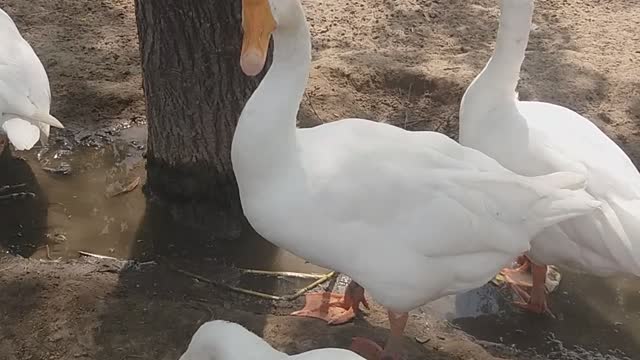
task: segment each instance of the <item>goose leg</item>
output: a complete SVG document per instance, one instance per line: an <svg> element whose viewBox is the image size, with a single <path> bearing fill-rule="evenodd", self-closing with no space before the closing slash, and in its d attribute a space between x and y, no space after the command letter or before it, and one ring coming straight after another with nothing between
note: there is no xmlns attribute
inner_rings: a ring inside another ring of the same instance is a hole
<svg viewBox="0 0 640 360"><path fill-rule="evenodd" d="M504 281L524 303L528 302L530 297L528 290L532 285L532 280L528 273L531 268L532 270L534 265L526 255L521 255L516 262L520 265L515 268L505 268L500 271L500 275L503 275ZM516 302L519 306L521 303Z"/></svg>
<svg viewBox="0 0 640 360"><path fill-rule="evenodd" d="M547 265L536 265L535 263L531 263L532 273L532 281L531 294L528 298L524 297L522 302L516 302L516 304L526 310L540 314L546 313L552 317L555 317L548 307L546 289L546 283Z"/></svg>
<svg viewBox="0 0 640 360"><path fill-rule="evenodd" d="M390 323L390 335L384 350L381 356L381 360L400 360L401 356L400 357L402 346L402 336L408 320L408 313L395 313L391 311L388 311L388 315Z"/></svg>
<svg viewBox="0 0 640 360"><path fill-rule="evenodd" d="M360 303L367 309L369 309L369 305L365 297L365 289L354 281L351 281L346 289L342 303L342 307L347 311L340 315L333 317L327 322L332 325L338 325L346 323L354 319L360 311Z"/></svg>
<svg viewBox="0 0 640 360"><path fill-rule="evenodd" d="M296 316L311 317L321 319L332 325L338 325L346 323L354 319L360 311L360 304L369 309L368 303L364 295L364 288L352 280L347 287L344 295L332 293L317 293L307 294L305 307L301 310L293 312L291 315Z"/></svg>
<svg viewBox="0 0 640 360"><path fill-rule="evenodd" d="M401 360L402 340L402 336L408 320L408 313L395 313L391 311L388 311L388 315L390 324L390 335L384 350L378 344L371 340L365 338L357 337L353 339L350 349L368 360Z"/></svg>

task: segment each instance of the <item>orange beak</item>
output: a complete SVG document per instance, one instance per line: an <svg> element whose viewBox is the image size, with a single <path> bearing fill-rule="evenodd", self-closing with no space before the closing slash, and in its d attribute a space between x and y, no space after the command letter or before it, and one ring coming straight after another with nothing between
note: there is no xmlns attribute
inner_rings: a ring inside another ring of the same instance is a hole
<svg viewBox="0 0 640 360"><path fill-rule="evenodd" d="M249 76L254 76L261 72L265 65L271 34L276 29L276 22L273 16L268 0L242 0L242 24L244 33L240 64L244 73Z"/></svg>

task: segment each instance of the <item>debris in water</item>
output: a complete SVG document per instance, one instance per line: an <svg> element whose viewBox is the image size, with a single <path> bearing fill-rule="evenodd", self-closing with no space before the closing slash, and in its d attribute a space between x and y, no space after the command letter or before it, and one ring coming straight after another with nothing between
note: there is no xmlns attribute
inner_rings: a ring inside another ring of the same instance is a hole
<svg viewBox="0 0 640 360"><path fill-rule="evenodd" d="M70 164L66 162L61 162L61 163L54 167L50 167L44 166L41 168L45 171L53 174L62 175L68 175L72 173L72 168Z"/></svg>
<svg viewBox="0 0 640 360"><path fill-rule="evenodd" d="M102 259L117 260L119 260L113 257L101 255L83 251L78 251L78 255L79 254L83 256L92 257Z"/></svg>
<svg viewBox="0 0 640 360"><path fill-rule="evenodd" d="M107 195L110 197L115 197L132 191L139 185L141 181L141 177L137 177L127 185L122 188L118 190L116 190L111 194Z"/></svg>

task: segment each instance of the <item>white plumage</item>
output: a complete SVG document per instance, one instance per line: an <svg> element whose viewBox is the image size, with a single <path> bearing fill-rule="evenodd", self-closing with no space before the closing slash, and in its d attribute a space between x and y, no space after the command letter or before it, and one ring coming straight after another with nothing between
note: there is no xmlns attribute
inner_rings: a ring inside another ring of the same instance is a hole
<svg viewBox="0 0 640 360"><path fill-rule="evenodd" d="M495 53L485 68L468 88L463 98L460 114L460 142L483 152L497 160L507 168L522 175L533 176L559 171L570 171L582 174L587 178L587 191L603 204L600 210L565 221L542 232L533 241L529 255L536 262L543 264L556 264L599 275L622 273L640 275L640 175L628 156L608 137L589 120L567 108L543 102L518 101L515 91L528 40L534 4L533 0L502 0L500 24Z"/></svg>
<svg viewBox="0 0 640 360"><path fill-rule="evenodd" d="M7 13L0 9L0 125L3 131L17 150L27 150L32 148L39 139L45 144L49 135L50 126L63 127L59 121L49 114L51 97L49 82L45 69L30 45L23 38L12 20Z"/></svg>
<svg viewBox="0 0 640 360"><path fill-rule="evenodd" d="M194 335L186 351L178 360L365 360L362 357L348 350L332 348L314 350L291 356L276 350L262 339L239 324L220 320L214 320L201 325Z"/></svg>
<svg viewBox="0 0 640 360"><path fill-rule="evenodd" d="M244 212L254 229L271 242L318 265L345 273L370 292L373 298L392 311L403 313L445 295L481 286L522 252L528 250L530 240L538 231L559 221L592 211L600 204L583 191L584 178L571 172L536 178L528 178L511 173L485 154L462 146L442 134L430 132L411 132L386 124L360 119L346 119L308 129L296 129L296 116L306 84L311 60L309 28L298 0L270 1L268 8L275 21L273 62L267 74L244 108L233 139L232 160ZM248 49L247 68L255 72L256 57ZM245 26L252 26L245 18ZM245 36L252 36L245 28Z"/></svg>

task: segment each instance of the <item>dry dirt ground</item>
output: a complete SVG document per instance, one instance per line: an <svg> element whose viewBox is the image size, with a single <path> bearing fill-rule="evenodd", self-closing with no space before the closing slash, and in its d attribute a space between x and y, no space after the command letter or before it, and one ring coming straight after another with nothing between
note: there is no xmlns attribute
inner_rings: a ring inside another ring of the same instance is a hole
<svg viewBox="0 0 640 360"><path fill-rule="evenodd" d="M382 341L386 335L386 323L380 311L374 311L366 318L342 327L328 327L316 321L282 316L292 309L292 305L258 301L197 283L160 265L123 269L121 263L88 259L52 263L1 256L0 261L0 358L9 360L46 359L177 359L198 324L214 317L241 322L283 351L297 352L320 346L347 346L352 335L367 335ZM362 117L384 120L411 129L437 129L456 137L458 103L466 86L487 60L492 49L497 23L497 0L305 0L313 34L314 66L301 113L301 124L308 126L344 117ZM590 117L626 149L635 160L640 159L640 0L538 0L534 28L521 81L520 98L550 101L568 106ZM0 6L14 17L16 23L41 58L50 75L53 95L53 113L68 126L61 135L82 137L110 127L145 121L133 3L125 0L0 0ZM459 331L440 323L424 329L414 320L407 333L406 346L410 359L489 359L494 358ZM413 339L429 340L422 346Z"/></svg>

